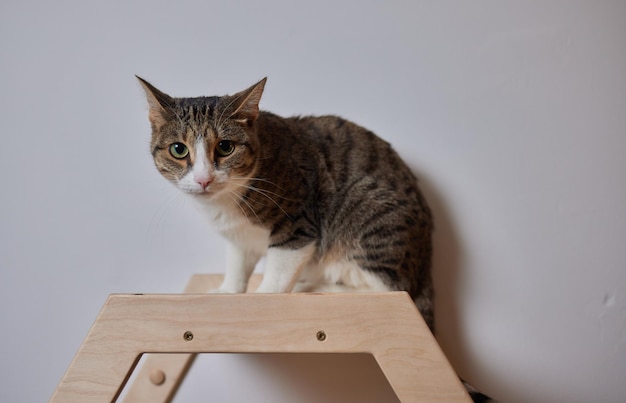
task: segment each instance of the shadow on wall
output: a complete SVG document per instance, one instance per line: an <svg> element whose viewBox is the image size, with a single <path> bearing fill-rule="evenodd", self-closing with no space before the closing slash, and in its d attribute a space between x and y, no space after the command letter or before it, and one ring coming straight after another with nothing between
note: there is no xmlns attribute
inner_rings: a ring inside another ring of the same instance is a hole
<svg viewBox="0 0 626 403"><path fill-rule="evenodd" d="M312 353L261 353L257 354L200 354L181 386L174 402L197 401L199 396L209 397L215 401L268 403L285 402L313 403L380 402L400 402L373 356L368 354ZM239 385L234 388L227 385Z"/></svg>
<svg viewBox="0 0 626 403"><path fill-rule="evenodd" d="M293 400L303 403L325 402L332 403L359 402L400 402L373 356L366 354L318 354L247 354L248 364L254 364L262 374L278 381L281 388L289 387L292 391L285 393L291 395Z"/></svg>
<svg viewBox="0 0 626 403"><path fill-rule="evenodd" d="M412 171L418 179L420 188L430 207L434 218L433 251L432 269L435 292L435 336L441 347L457 373L466 380L471 381L472 366L469 360L470 355L464 342L464 337L461 314L459 308L461 303L460 294L463 275L461 272L462 246L458 238L446 204L437 192L435 187L429 179L412 167Z"/></svg>

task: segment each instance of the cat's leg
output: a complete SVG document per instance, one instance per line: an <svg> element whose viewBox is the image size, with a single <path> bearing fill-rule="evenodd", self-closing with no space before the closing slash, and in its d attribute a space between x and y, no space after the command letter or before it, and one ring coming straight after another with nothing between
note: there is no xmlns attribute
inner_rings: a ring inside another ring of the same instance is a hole
<svg viewBox="0 0 626 403"><path fill-rule="evenodd" d="M222 284L218 289L211 291L217 293L245 293L247 289L248 281L255 267L261 256L258 252L244 249L230 242L229 243L227 258L227 266Z"/></svg>
<svg viewBox="0 0 626 403"><path fill-rule="evenodd" d="M262 282L256 291L259 293L286 293L292 290L303 268L309 263L315 252L315 244L310 244L302 248L296 249L268 248L267 257L265 270Z"/></svg>

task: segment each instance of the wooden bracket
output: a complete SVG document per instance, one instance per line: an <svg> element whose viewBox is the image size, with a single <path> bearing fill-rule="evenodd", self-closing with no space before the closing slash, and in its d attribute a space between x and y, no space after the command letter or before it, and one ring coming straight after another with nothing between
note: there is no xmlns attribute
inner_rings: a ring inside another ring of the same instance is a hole
<svg viewBox="0 0 626 403"><path fill-rule="evenodd" d="M52 397L50 402L109 402L117 399L142 355L150 353L127 393L125 402L166 402L172 399L196 353L369 353L374 357L401 402L471 402L467 393L406 292L337 294L196 294L220 283L220 275L195 275L186 289L191 294L161 295L110 295ZM252 288L258 284L259 278L254 276Z"/></svg>

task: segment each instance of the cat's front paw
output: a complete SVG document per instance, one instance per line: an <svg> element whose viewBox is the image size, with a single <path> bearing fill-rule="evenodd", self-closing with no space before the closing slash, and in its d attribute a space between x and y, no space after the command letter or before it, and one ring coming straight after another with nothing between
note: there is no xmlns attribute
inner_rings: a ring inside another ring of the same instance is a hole
<svg viewBox="0 0 626 403"><path fill-rule="evenodd" d="M244 293L245 291L244 289L229 287L221 286L218 288L214 288L207 291L207 293L216 294L231 294Z"/></svg>
<svg viewBox="0 0 626 403"><path fill-rule="evenodd" d="M215 294L224 293L220 288L212 288L214 289L210 289L206 292L210 294Z"/></svg>
<svg viewBox="0 0 626 403"><path fill-rule="evenodd" d="M207 293L214 294L231 294L235 292L231 291L230 291L221 287L217 288L214 288L207 291Z"/></svg>

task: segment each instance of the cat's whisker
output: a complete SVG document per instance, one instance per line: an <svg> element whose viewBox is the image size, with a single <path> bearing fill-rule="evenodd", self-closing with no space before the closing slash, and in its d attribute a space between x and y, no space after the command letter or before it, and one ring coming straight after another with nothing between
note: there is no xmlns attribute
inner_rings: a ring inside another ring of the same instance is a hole
<svg viewBox="0 0 626 403"><path fill-rule="evenodd" d="M260 189L248 184L243 184L232 182L234 186L235 185L243 188L248 189L253 192L259 193L261 195L265 197L277 206L285 215L287 217L291 220L294 219L285 211L281 205L270 196L266 193L273 195L275 195L288 201L296 201L294 200L285 198L282 196L272 192L266 190ZM246 200L242 197L239 198L243 201Z"/></svg>
<svg viewBox="0 0 626 403"><path fill-rule="evenodd" d="M265 197L273 203L291 220L293 220L293 218L285 211L281 205L265 192L260 189L252 187L253 186L247 186L247 188L251 190L260 194ZM287 200L292 201L294 200L284 199ZM268 192L266 192L272 194L274 193Z"/></svg>
<svg viewBox="0 0 626 403"><path fill-rule="evenodd" d="M263 194L264 196L267 194L271 195L283 200L287 201L296 202L296 200L295 199L291 199L271 191L265 189L261 189L253 186L251 185L247 185L246 187L251 190Z"/></svg>
<svg viewBox="0 0 626 403"><path fill-rule="evenodd" d="M167 212L179 202L185 195L181 193L177 193L172 195L172 197L160 204L160 206L153 212L152 217L148 226L147 229L150 240L152 241L154 236L163 220Z"/></svg>
<svg viewBox="0 0 626 403"><path fill-rule="evenodd" d="M276 183L264 178L256 177L249 177L251 178L244 177L240 177L232 176L231 179L242 181L244 181L249 184L251 182L255 182L253 181L266 183L271 185L277 189L285 192L286 190L285 188L281 186ZM287 197L272 192L266 189L262 189L273 194L281 198L282 199L290 201L295 201L295 200L287 198Z"/></svg>
<svg viewBox="0 0 626 403"><path fill-rule="evenodd" d="M280 190L285 191L285 189L277 184L267 179L254 177L250 179L253 181L257 181L267 183L275 187Z"/></svg>
<svg viewBox="0 0 626 403"><path fill-rule="evenodd" d="M226 194L231 200L239 209L244 217L248 218L242 206L232 194L234 193L230 191L227 191Z"/></svg>
<svg viewBox="0 0 626 403"><path fill-rule="evenodd" d="M237 202L237 199L244 203L254 215L258 221L258 222L262 222L262 221L255 211L253 207L242 197L233 191L229 189L227 192L227 194L233 201L242 211L245 217L249 216L244 212L243 208L240 203ZM235 197L231 196L233 195L237 196Z"/></svg>
<svg viewBox="0 0 626 403"><path fill-rule="evenodd" d="M295 202L296 200L292 199L266 189L261 189L249 183L249 182L254 181L264 182L272 185L279 189L284 191L285 189L268 180L260 178L251 178L249 179L241 177L231 177L231 180L235 180L246 181L247 183L234 183L240 186L244 186L249 189L253 191L264 192L272 195L278 198L283 200Z"/></svg>

